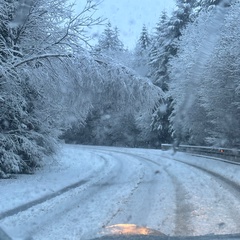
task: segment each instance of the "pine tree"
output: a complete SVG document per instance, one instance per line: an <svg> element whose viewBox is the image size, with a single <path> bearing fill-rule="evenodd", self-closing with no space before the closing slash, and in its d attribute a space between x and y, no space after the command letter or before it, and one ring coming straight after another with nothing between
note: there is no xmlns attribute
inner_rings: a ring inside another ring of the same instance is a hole
<svg viewBox="0 0 240 240"><path fill-rule="evenodd" d="M193 16L194 8L197 6L195 1L191 0L186 1L184 0L178 0L176 4L178 8L172 13L172 17L168 18L166 12L163 12L160 18L160 20L156 27L155 34L153 38L153 42L152 46L150 50L150 59L149 63L150 67L150 76L152 79L153 83L160 87L165 91L168 91L169 75L168 64L170 59L177 54L177 42L180 38L181 32L185 27L189 23L193 21Z"/></svg>
<svg viewBox="0 0 240 240"><path fill-rule="evenodd" d="M167 72L167 67L166 67L170 53L169 53L167 44L168 44L170 40L171 42L168 25L169 27L169 20L166 12L163 12L160 18L160 20L155 29L155 33L152 39L152 43L149 52L149 62L150 70L149 74L154 84L160 87L163 91L167 91L168 87L167 86L168 79Z"/></svg>
<svg viewBox="0 0 240 240"><path fill-rule="evenodd" d="M113 30L111 23L109 22L108 22L104 31L100 37L98 41L97 50L101 52L114 52L123 51L123 44L119 39L119 32L117 27L116 26Z"/></svg>
<svg viewBox="0 0 240 240"><path fill-rule="evenodd" d="M178 44L177 44L180 39L182 32L187 25L193 21L195 17L194 13L194 9L198 6L196 1L190 0L179 0L176 2L177 8L172 14L170 18L168 18L166 12L163 12L160 18L160 20L156 27L155 34L153 37L153 43L150 49L150 59L149 63L150 67L150 72L149 74L154 84L160 87L163 91L167 93L169 89L170 75L169 65L170 59L177 55L178 49ZM160 136L165 136L165 140L171 140L171 134L169 118L171 114L173 109L172 103L172 99L171 95L167 94L167 97L164 102L160 102L160 106L154 109L152 124L153 130L158 132Z"/></svg>
<svg viewBox="0 0 240 240"><path fill-rule="evenodd" d="M149 49L151 45L151 40L147 29L145 25L143 25L142 30L134 51L134 56L133 67L139 74L143 76L147 76L149 69L148 70Z"/></svg>
<svg viewBox="0 0 240 240"><path fill-rule="evenodd" d="M239 90L240 83L239 79L240 71L240 52L239 48L240 40L240 32L238 23L240 20L239 13L240 7L240 3L238 2L229 9L223 26L221 30L221 34L217 45L214 50L211 61L206 71L207 77L204 81L205 88L202 92L204 101L204 106L208 114L210 122L212 127L210 131L207 139L210 144L232 147L239 147L240 145L240 100Z"/></svg>
<svg viewBox="0 0 240 240"><path fill-rule="evenodd" d="M145 23L142 28L142 29L139 40L138 41L138 45L137 43L139 50L140 48L140 52L143 51L147 50L149 48L151 40L150 39L147 28L146 29Z"/></svg>
<svg viewBox="0 0 240 240"><path fill-rule="evenodd" d="M239 15L239 3L227 10L224 6L201 12L195 23L189 25L184 32L178 47L179 51L177 56L171 60L171 82L169 94L173 97L173 102L174 110L171 116L171 121L175 136L180 140L193 144L212 144L220 146L237 146L239 143L239 108L239 96L237 90L239 83L237 79L239 74L239 51L237 46L239 43L239 29L237 26Z"/></svg>

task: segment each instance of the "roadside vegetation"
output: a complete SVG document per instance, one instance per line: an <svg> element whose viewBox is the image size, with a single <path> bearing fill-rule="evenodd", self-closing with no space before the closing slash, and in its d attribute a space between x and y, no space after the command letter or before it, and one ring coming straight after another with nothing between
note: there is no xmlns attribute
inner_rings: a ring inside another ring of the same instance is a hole
<svg viewBox="0 0 240 240"><path fill-rule="evenodd" d="M213 145L239 148L240 142L240 51L239 47L240 31L238 24L240 16L240 3L236 1L176 0L177 9L169 16L164 12L159 14L159 21L152 31L144 25L137 44L134 50L127 50L119 37L119 29L103 19L95 18L93 13L98 7L94 1L86 1L86 5L77 16L74 12L74 6L66 0L3 0L0 4L0 177L7 177L13 173L33 173L36 168L42 165L42 158L54 154L60 138L69 143L138 147L160 147L162 143L184 143L196 145ZM105 29L95 46L90 46L91 42L85 31L89 27L106 23Z"/></svg>

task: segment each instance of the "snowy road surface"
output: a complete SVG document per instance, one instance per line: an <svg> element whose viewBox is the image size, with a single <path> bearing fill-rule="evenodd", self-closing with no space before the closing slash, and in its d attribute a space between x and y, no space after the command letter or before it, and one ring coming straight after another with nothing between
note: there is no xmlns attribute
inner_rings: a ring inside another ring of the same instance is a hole
<svg viewBox="0 0 240 240"><path fill-rule="evenodd" d="M50 159L45 168L39 171L34 175L19 175L16 179L0 180L0 227L6 231L13 239L51 239L89 239L100 236L106 226L122 223L131 223L156 229L168 235L182 235L189 236L211 234L240 233L240 166L184 153L178 153L173 156L171 151L165 152L158 150L132 149L67 145L63 145L56 158L56 162Z"/></svg>

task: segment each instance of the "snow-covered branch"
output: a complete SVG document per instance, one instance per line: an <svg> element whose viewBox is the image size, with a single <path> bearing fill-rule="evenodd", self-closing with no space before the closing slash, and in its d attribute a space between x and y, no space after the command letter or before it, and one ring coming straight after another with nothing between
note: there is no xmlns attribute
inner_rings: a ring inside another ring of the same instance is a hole
<svg viewBox="0 0 240 240"><path fill-rule="evenodd" d="M44 59L53 58L57 58L70 57L70 55L68 54L43 54L45 55L41 55L29 58L17 63L13 65L13 68L16 68L24 64L26 64L37 60Z"/></svg>

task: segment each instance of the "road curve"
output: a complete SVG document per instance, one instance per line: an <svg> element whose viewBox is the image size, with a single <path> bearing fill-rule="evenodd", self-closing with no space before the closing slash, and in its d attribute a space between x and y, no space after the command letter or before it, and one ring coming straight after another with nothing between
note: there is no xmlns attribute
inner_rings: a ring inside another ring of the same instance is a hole
<svg viewBox="0 0 240 240"><path fill-rule="evenodd" d="M238 233L240 228L240 193L226 182L207 170L175 160L160 151L97 147L78 146L93 152L98 157L106 159L106 167L100 172L96 172L84 186L76 186L56 196L41 202L11 216L4 217L0 222L2 226L16 238L49 239L90 239L99 236L106 226L121 223L132 223L142 226L146 226L160 231L168 235L194 236L214 233L221 234Z"/></svg>

